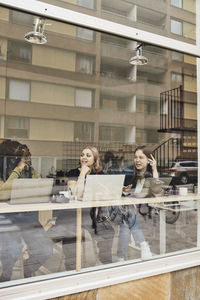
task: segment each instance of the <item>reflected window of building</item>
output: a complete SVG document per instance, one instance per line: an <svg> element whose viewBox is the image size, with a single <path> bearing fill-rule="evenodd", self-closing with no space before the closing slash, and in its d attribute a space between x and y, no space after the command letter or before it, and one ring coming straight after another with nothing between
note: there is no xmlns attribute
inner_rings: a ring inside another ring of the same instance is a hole
<svg viewBox="0 0 200 300"><path fill-rule="evenodd" d="M91 57L79 54L77 54L77 65L76 63L77 72L79 72L89 74L93 74L94 70L94 59Z"/></svg>
<svg viewBox="0 0 200 300"><path fill-rule="evenodd" d="M10 10L10 19L11 23L22 25L28 25L32 26L33 24L33 16L28 14L24 13L18 11Z"/></svg>
<svg viewBox="0 0 200 300"><path fill-rule="evenodd" d="M94 39L94 32L91 30L79 27L77 27L77 37L83 39L93 41Z"/></svg>
<svg viewBox="0 0 200 300"><path fill-rule="evenodd" d="M183 33L183 25L182 21L174 20L176 19L171 19L171 33L179 35L182 35Z"/></svg>
<svg viewBox="0 0 200 300"><path fill-rule="evenodd" d="M182 8L182 0L171 0L171 5L177 7Z"/></svg>
<svg viewBox="0 0 200 300"><path fill-rule="evenodd" d="M184 54L174 51L172 51L171 56L172 60L176 61L183 62L184 58Z"/></svg>
<svg viewBox="0 0 200 300"><path fill-rule="evenodd" d="M126 130L124 127L120 127L116 126L117 127L111 126L100 126L99 131L99 139L100 141L109 142L125 142Z"/></svg>
<svg viewBox="0 0 200 300"><path fill-rule="evenodd" d="M136 110L137 112L148 113L154 113L154 114L158 112L158 103L154 101L142 100L137 100L136 103Z"/></svg>
<svg viewBox="0 0 200 300"><path fill-rule="evenodd" d="M28 138L29 134L29 120L28 118L18 117L8 116L6 119L5 133L6 137L11 138Z"/></svg>
<svg viewBox="0 0 200 300"><path fill-rule="evenodd" d="M178 88L179 86L183 84L183 75L179 73L172 72L171 75L171 85L172 89L174 88Z"/></svg>
<svg viewBox="0 0 200 300"><path fill-rule="evenodd" d="M87 8L94 9L94 0L78 0L78 5L82 6Z"/></svg>
<svg viewBox="0 0 200 300"><path fill-rule="evenodd" d="M28 81L19 80L13 79L9 79L8 82L8 97L11 101L12 100L29 101L30 99L30 82Z"/></svg>
<svg viewBox="0 0 200 300"><path fill-rule="evenodd" d="M8 43L8 60L15 60L25 62L31 62L32 54L32 49L31 45L27 43L19 42L11 40L9 40Z"/></svg>
<svg viewBox="0 0 200 300"><path fill-rule="evenodd" d="M75 122L74 129L74 140L78 142L80 141L84 141L91 142L94 140L94 125L93 123L85 122Z"/></svg>
<svg viewBox="0 0 200 300"><path fill-rule="evenodd" d="M76 106L81 107L91 108L92 106L92 97L93 95L92 90L82 89L76 89L75 96L75 102Z"/></svg>
<svg viewBox="0 0 200 300"><path fill-rule="evenodd" d="M146 129L140 128L136 128L136 143L144 143L148 142L149 143L158 143L159 141L159 136L158 132L153 129Z"/></svg>

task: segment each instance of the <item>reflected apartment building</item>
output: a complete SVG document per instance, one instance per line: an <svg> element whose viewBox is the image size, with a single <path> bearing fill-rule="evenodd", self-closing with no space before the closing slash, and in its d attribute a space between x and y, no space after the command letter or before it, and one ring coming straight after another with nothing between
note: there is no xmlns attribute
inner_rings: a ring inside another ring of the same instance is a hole
<svg viewBox="0 0 200 300"><path fill-rule="evenodd" d="M167 167L176 158L197 159L197 126L196 59L190 56L149 45L142 45L143 54L148 60L148 64L140 66L130 64L128 60L136 54L137 42L75 26L46 19L45 34L48 42L44 45L35 45L24 40L24 35L32 30L37 17L28 14L0 7L0 108L0 126L1 138L11 138L27 144L31 150L34 165L45 177L53 166L57 170L65 171L77 165L79 154L84 144L94 144L99 146L102 157L106 151L113 151L118 156L123 156L125 166L131 164L132 152L136 145L148 143L154 150L160 166ZM91 15L158 34L195 44L196 39L195 26L195 0L163 1L133 0L128 1L116 0L87 0L59 1L49 0L44 2Z"/></svg>

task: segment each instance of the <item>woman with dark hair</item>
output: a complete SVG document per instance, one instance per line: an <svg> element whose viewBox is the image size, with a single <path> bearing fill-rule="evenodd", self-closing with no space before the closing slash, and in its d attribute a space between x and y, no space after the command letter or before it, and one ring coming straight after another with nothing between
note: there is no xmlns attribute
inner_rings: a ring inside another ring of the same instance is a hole
<svg viewBox="0 0 200 300"><path fill-rule="evenodd" d="M38 212L24 212L22 213L18 213L0 214L0 238L1 242L0 257L2 265L2 274L0 278L0 281L6 281L11 280L12 270L22 250L22 237L28 249L29 258L24 261L24 277L31 277L33 272L37 271L40 267L52 253L52 243L38 220ZM0 168L1 172L0 191L0 200L5 201L10 199L10 194L12 186L12 182L14 179L25 178L40 178L40 176L34 169L31 164L31 154L27 146L15 141L7 140L0 144Z"/></svg>
<svg viewBox="0 0 200 300"><path fill-rule="evenodd" d="M151 197L158 193L162 192L159 184L159 189L156 189L156 182L159 176L157 171L156 162L153 156L151 151L144 146L140 146L135 149L134 154L134 163L135 171L134 175L132 179L125 180L125 189L127 190L133 187L134 191L134 196L137 198ZM118 245L118 249L117 253L119 260L123 260L126 254L130 240L131 235L133 235L135 242L139 242L141 249L141 258L144 260L151 258L152 256L148 243L145 240L136 211L136 207L133 205L128 205L130 206L121 207L121 211L122 221L120 225L120 231Z"/></svg>
<svg viewBox="0 0 200 300"><path fill-rule="evenodd" d="M88 230L92 237L97 243L97 247L99 248L99 258L100 262L105 264L112 262L112 246L114 234L114 230L111 225L111 224L106 221L104 223L100 216L102 213L101 209L97 208L91 208L90 210L86 209L82 209L82 228ZM101 170L102 168L98 150L92 146L86 146L82 151L80 157L80 164L78 168L70 170L68 173L69 180L68 181L68 186L71 190L73 195L79 198L83 195L86 177L90 174L102 174ZM76 263L76 214L75 210L61 211L57 217L56 226L65 228L63 233L62 244L63 250L65 257L65 264L66 270L74 270ZM68 222L68 217L70 213L70 222ZM52 232L54 229L52 227Z"/></svg>

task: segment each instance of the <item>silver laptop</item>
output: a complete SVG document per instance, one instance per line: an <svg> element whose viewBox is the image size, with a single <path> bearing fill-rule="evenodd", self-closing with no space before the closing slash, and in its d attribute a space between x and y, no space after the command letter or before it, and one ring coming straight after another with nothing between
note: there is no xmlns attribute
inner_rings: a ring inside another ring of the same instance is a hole
<svg viewBox="0 0 200 300"><path fill-rule="evenodd" d="M80 200L87 201L108 200L117 200L121 198L124 181L125 175L121 175L116 174L118 175L89 175L86 177L86 181L83 196Z"/></svg>
<svg viewBox="0 0 200 300"><path fill-rule="evenodd" d="M12 186L10 200L9 204L18 204L37 203L44 203L49 202L51 197L53 184L53 178L37 178L39 179L31 178L28 178L24 179L14 179L12 183Z"/></svg>

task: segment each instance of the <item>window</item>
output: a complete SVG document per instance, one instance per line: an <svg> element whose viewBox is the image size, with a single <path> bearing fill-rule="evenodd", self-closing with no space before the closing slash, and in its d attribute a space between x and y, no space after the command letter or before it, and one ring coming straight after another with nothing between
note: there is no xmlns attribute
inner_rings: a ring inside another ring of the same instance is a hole
<svg viewBox="0 0 200 300"><path fill-rule="evenodd" d="M77 55L77 71L83 73L89 74L93 74L94 66L94 59L91 57L86 56L82 55Z"/></svg>
<svg viewBox="0 0 200 300"><path fill-rule="evenodd" d="M124 127L120 127L116 126L117 127L107 126L100 126L99 131L99 137L100 141L115 142L125 142L126 131Z"/></svg>
<svg viewBox="0 0 200 300"><path fill-rule="evenodd" d="M171 56L172 60L175 61L183 62L184 58L184 55L181 53L174 51L172 51Z"/></svg>
<svg viewBox="0 0 200 300"><path fill-rule="evenodd" d="M8 60L19 60L25 62L31 62L32 53L32 49L31 45L27 43L23 43L11 40L9 41L8 42Z"/></svg>
<svg viewBox="0 0 200 300"><path fill-rule="evenodd" d="M147 141L149 143L158 143L159 139L159 134L153 129L144 129L136 128L136 143L145 143Z"/></svg>
<svg viewBox="0 0 200 300"><path fill-rule="evenodd" d="M32 15L31 15L17 11L13 11L15 10L11 11L10 12L10 21L13 23L23 25L28 25L32 26L33 24L33 19Z"/></svg>
<svg viewBox="0 0 200 300"><path fill-rule="evenodd" d="M183 26L182 22L177 20L171 19L171 33L179 35L182 35L183 33Z"/></svg>
<svg viewBox="0 0 200 300"><path fill-rule="evenodd" d="M151 101L152 100L146 101L139 100L136 102L136 106L137 112L141 112L152 113L154 114L158 112L158 107L157 102Z"/></svg>
<svg viewBox="0 0 200 300"><path fill-rule="evenodd" d="M177 7L182 8L182 0L171 0L171 5Z"/></svg>
<svg viewBox="0 0 200 300"><path fill-rule="evenodd" d="M172 71L171 76L171 84L172 88L177 88L181 85L183 84L183 78L182 74L177 73L173 73Z"/></svg>
<svg viewBox="0 0 200 300"><path fill-rule="evenodd" d="M12 100L29 101L30 99L30 82L26 81L11 79L9 80L8 89L8 97L11 101Z"/></svg>
<svg viewBox="0 0 200 300"><path fill-rule="evenodd" d="M94 0L78 0L78 5L82 6L87 8L94 9Z"/></svg>
<svg viewBox="0 0 200 300"><path fill-rule="evenodd" d="M93 123L79 122L75 122L74 131L74 140L78 142L81 141L85 141L90 142L94 140L94 125Z"/></svg>
<svg viewBox="0 0 200 300"><path fill-rule="evenodd" d="M11 138L28 138L29 124L29 120L28 118L18 117L12 117L10 116L6 118L6 129L5 127L6 132L5 133L6 137Z"/></svg>
<svg viewBox="0 0 200 300"><path fill-rule="evenodd" d="M81 89L76 89L75 100L75 102L76 106L81 107L91 108L92 106L92 92L91 90Z"/></svg>
<svg viewBox="0 0 200 300"><path fill-rule="evenodd" d="M77 37L81 38L82 39L91 40L91 42L94 38L94 32L91 30L79 27L77 29Z"/></svg>

